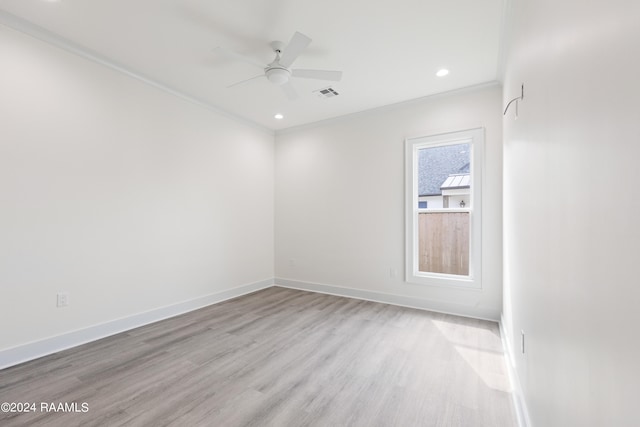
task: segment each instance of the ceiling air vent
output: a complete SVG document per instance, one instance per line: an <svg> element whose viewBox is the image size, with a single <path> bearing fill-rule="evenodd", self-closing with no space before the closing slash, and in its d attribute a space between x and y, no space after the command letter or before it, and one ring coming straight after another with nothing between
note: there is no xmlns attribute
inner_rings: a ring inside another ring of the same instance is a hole
<svg viewBox="0 0 640 427"><path fill-rule="evenodd" d="M330 98L339 95L339 93L334 89L330 87L325 88L314 91L314 93L318 96L322 98Z"/></svg>

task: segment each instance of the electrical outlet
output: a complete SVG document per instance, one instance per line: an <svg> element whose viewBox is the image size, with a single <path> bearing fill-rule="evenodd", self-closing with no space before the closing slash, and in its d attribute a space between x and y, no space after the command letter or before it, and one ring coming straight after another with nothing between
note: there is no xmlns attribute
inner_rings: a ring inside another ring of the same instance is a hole
<svg viewBox="0 0 640 427"><path fill-rule="evenodd" d="M296 263L295 259L289 259L289 268L293 269L294 268L296 267Z"/></svg>
<svg viewBox="0 0 640 427"><path fill-rule="evenodd" d="M397 274L397 270L394 268L390 268L389 272L390 278L396 278Z"/></svg>
<svg viewBox="0 0 640 427"><path fill-rule="evenodd" d="M59 292L57 295L57 307L63 307L68 306L69 302L69 298L68 293L64 292Z"/></svg>
<svg viewBox="0 0 640 427"><path fill-rule="evenodd" d="M525 334L523 330L521 330L521 353L524 354L525 354Z"/></svg>

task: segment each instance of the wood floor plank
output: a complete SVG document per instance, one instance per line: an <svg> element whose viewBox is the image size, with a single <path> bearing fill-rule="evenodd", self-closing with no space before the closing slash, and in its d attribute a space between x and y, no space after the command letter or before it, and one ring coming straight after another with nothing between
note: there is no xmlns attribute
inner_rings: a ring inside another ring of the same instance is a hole
<svg viewBox="0 0 640 427"><path fill-rule="evenodd" d="M316 293L273 287L0 371L0 402L88 403L87 413L0 413L0 426L211 426L385 426L467 426L508 427L516 425L498 327L495 323Z"/></svg>

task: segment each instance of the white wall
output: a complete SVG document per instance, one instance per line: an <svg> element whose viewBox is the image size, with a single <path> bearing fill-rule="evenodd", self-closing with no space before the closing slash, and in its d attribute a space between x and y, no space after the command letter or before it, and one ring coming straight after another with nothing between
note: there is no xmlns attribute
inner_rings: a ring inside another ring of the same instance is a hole
<svg viewBox="0 0 640 427"><path fill-rule="evenodd" d="M282 132L276 135L276 277L295 282L321 284L408 297L423 300L420 306L463 314L497 319L501 310L502 274L501 198L502 174L501 91L498 85L439 96L351 116L313 126ZM485 126L486 134L483 228L483 291L474 291L410 284L403 281L404 261L404 139ZM397 277L390 277L391 268L395 270Z"/></svg>
<svg viewBox="0 0 640 427"><path fill-rule="evenodd" d="M249 126L159 90L127 76L0 25L0 337L0 350L105 322L273 277L273 134ZM71 305L56 309L56 292L68 291Z"/></svg>
<svg viewBox="0 0 640 427"><path fill-rule="evenodd" d="M504 123L504 238L505 268L504 321L512 347L517 351L514 358L533 426L640 426L640 413L637 408L640 351L637 328L640 323L640 283L636 269L640 253L640 197L633 191L640 180L640 42L640 3L626 0L594 1L512 0L510 32L504 87L504 102L518 95L521 82L525 84L525 95L516 121L511 111ZM519 354L520 330L526 333L526 354ZM623 205L601 203L603 193L611 200L624 200Z"/></svg>

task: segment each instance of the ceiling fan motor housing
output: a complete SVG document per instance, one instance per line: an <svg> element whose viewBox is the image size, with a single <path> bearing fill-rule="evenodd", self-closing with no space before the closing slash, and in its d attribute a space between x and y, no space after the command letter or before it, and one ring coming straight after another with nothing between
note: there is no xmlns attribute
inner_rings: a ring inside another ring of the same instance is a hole
<svg viewBox="0 0 640 427"><path fill-rule="evenodd" d="M269 81L276 85L282 85L288 82L291 75L291 73L288 69L281 67L270 67L265 70L265 73Z"/></svg>

